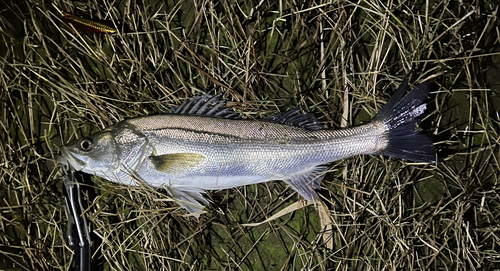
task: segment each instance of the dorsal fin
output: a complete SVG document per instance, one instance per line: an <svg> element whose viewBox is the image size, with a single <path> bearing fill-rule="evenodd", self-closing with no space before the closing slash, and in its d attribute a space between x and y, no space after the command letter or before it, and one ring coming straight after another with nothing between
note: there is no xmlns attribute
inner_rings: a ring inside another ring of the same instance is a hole
<svg viewBox="0 0 500 271"><path fill-rule="evenodd" d="M197 96L185 101L180 107L172 107L169 114L206 116L222 118L237 119L241 116L232 110L232 107L227 106L225 101L221 99L222 94L213 95L209 94L201 96ZM298 107L269 117L261 119L263 121L271 122L299 127L309 130L320 130L325 128L321 125L315 116L309 113L303 113Z"/></svg>
<svg viewBox="0 0 500 271"><path fill-rule="evenodd" d="M207 94L202 96L197 96L185 101L181 106L177 107L172 107L170 111L171 114L188 115L208 116L212 117L236 119L240 116L236 112L232 111L231 108L226 105L226 101L222 100L221 99L222 94L213 95Z"/></svg>
<svg viewBox="0 0 500 271"><path fill-rule="evenodd" d="M289 125L303 128L309 130L320 130L325 128L321 125L315 116L309 113L303 113L299 108L295 108L269 117L264 118L263 121L274 122L274 123L285 124Z"/></svg>

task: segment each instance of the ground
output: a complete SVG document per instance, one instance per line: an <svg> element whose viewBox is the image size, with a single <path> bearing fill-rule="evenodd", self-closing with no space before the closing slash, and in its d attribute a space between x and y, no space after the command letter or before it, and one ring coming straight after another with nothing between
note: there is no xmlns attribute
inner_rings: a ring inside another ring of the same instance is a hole
<svg viewBox="0 0 500 271"><path fill-rule="evenodd" d="M493 2L453 1L382 2L378 1L307 1L303 4L292 1L90 1L79 2L66 0L44 1L6 1L0 12L0 149L0 270L70 270L74 257L66 239L67 219L60 166L53 160L59 146L73 139L82 137L124 119L166 112L187 98L210 91L219 92L245 117L258 119L296 106L314 114L326 127L337 128L365 123L378 112L404 78L410 74L411 85L431 80L434 86L422 127L435 143L442 160L436 164L419 164L378 156L364 156L333 162L323 183L322 205L302 207L299 196L281 181L209 192L212 203L198 220L188 216L162 191L145 186L127 187L83 174L78 175L86 194L84 203L93 239L93 270L426 270L430 269L471 270L495 270L500 268L499 126L499 43L498 4ZM63 14L71 14L116 28L117 34L93 33L73 22L63 21Z"/></svg>

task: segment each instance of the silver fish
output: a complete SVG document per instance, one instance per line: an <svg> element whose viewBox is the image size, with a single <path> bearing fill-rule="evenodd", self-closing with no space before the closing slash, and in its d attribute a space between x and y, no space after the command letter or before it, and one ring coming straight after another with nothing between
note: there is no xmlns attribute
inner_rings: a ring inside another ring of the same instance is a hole
<svg viewBox="0 0 500 271"><path fill-rule="evenodd" d="M234 118L235 113L225 106L219 95L213 96L207 95L191 99L178 108L173 108L169 114L148 116L122 121L89 137L76 140L61 148L62 156L59 160L65 164L69 164L77 170L96 175L113 182L135 185L142 181L156 187L164 187L181 206L192 213L199 213L208 202L202 195L205 190L225 189L274 180L283 180L308 201L315 202L319 199L315 189L320 189L320 183L327 168L324 164L353 156L367 154L377 154L426 163L436 162L436 152L431 140L419 131L419 117L427 108L424 102L428 97L428 83L421 84L404 96L409 82L405 79L394 95L380 112L368 124L341 129L324 129L313 115L295 109L259 121Z"/></svg>

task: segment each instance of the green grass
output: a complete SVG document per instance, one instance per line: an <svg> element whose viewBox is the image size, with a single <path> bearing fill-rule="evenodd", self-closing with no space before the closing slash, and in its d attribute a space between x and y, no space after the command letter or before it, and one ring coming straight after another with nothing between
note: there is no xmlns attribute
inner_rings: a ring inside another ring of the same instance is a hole
<svg viewBox="0 0 500 271"><path fill-rule="evenodd" d="M256 227L241 224L263 222L300 199L280 181L210 192L213 203L199 221L188 217L163 191L145 187L126 187L94 177L85 179L87 214L94 241L94 262L103 270L370 270L494 270L500 268L499 237L500 202L499 191L499 141L499 26L497 16L498 5L493 2L420 1L416 2L361 2L219 1L91 1L78 2L65 0L43 1L7 1L0 14L0 270L38 270L69 269L74 258L66 239L67 217L64 204L62 178L53 156L63 143L99 130L124 119L166 112L186 99L215 87L247 118L258 118L298 106L314 114L327 126L337 128L365 123L382 107L405 76L413 70L411 81L414 85L430 79L436 84L424 125L446 160L436 165L422 165L374 156L357 157L332 163L321 193L325 206L324 217L315 206L304 207ZM108 20L119 28L118 35L95 34L78 30L61 20L64 12L95 20Z"/></svg>

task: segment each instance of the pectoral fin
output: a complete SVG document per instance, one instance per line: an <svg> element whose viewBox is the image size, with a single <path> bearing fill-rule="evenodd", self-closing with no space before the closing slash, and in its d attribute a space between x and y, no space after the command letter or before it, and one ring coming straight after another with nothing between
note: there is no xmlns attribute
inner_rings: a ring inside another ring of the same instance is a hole
<svg viewBox="0 0 500 271"><path fill-rule="evenodd" d="M151 162L157 170L166 173L171 173L185 170L200 165L204 161L206 157L204 155L195 153L173 153L171 154L167 154L156 156L150 156L149 158Z"/></svg>
<svg viewBox="0 0 500 271"><path fill-rule="evenodd" d="M318 199L318 195L314 189L320 189L320 183L324 177L324 173L327 171L328 167L324 166L317 166L307 170L299 172L291 176L289 179L284 181L293 189L299 193L305 199L310 202L316 203Z"/></svg>

